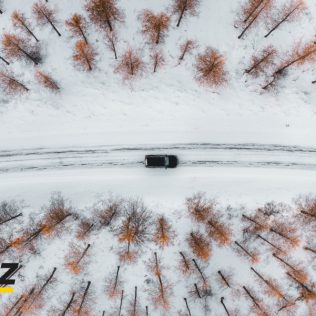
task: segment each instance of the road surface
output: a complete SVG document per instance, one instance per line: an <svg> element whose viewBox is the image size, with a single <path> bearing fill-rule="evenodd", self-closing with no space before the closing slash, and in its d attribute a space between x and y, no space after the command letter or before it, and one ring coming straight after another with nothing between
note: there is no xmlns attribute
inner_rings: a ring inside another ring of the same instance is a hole
<svg viewBox="0 0 316 316"><path fill-rule="evenodd" d="M132 167L143 167L143 162L145 154L173 154L178 155L180 162L179 167L196 166L218 167L225 166L237 167L276 168L307 169L316 169L316 148L310 147L275 145L249 144L223 144L201 143L190 143L186 144L151 145L129 146L111 146L62 148L53 149L51 148L36 148L32 149L0 151L0 173L61 169L80 168L105 168L113 166Z"/></svg>

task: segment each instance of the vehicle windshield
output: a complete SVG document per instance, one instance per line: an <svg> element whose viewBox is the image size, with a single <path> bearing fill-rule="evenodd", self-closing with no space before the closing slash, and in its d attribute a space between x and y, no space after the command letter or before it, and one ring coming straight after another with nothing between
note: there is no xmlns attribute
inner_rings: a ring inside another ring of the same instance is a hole
<svg viewBox="0 0 316 316"><path fill-rule="evenodd" d="M165 156L165 166L168 166L169 164L169 157L167 156Z"/></svg>

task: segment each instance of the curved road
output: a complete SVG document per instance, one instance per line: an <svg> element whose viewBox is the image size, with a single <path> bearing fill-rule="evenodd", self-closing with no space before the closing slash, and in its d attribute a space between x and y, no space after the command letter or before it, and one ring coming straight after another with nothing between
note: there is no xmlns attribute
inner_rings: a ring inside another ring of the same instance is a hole
<svg viewBox="0 0 316 316"><path fill-rule="evenodd" d="M39 148L20 150L10 150L0 151L0 173L13 172L18 172L30 170L43 170L67 168L109 167L113 166L138 167L142 166L145 154L174 154L178 155L180 162L179 167L192 166L204 166L261 167L287 168L304 169L316 169L316 148L310 147L252 144L223 144L201 143L189 143L187 144L151 145L129 146L108 146L65 148L55 149Z"/></svg>

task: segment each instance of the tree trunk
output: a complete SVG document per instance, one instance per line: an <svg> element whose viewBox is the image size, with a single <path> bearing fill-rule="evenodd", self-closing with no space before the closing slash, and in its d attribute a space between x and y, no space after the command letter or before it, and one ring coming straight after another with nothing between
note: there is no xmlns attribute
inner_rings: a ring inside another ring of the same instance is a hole
<svg viewBox="0 0 316 316"><path fill-rule="evenodd" d="M73 292L70 300L65 308L61 314L61 316L65 316L67 312L71 306L74 300L75 294L77 293Z"/></svg>
<svg viewBox="0 0 316 316"><path fill-rule="evenodd" d="M257 6L254 7L252 11L251 11L243 22L246 23L255 12L265 0L260 0L262 1L258 2Z"/></svg>
<svg viewBox="0 0 316 316"><path fill-rule="evenodd" d="M291 265L281 258L279 257L274 253L272 254L273 256L274 257L283 263L291 269L297 272L299 272L295 267Z"/></svg>
<svg viewBox="0 0 316 316"><path fill-rule="evenodd" d="M149 316L148 307L149 306L144 307L146 308L146 316Z"/></svg>
<svg viewBox="0 0 316 316"><path fill-rule="evenodd" d="M243 288L247 294L259 310L262 311L262 309L260 305L259 305L257 301L254 297L244 285Z"/></svg>
<svg viewBox="0 0 316 316"><path fill-rule="evenodd" d="M316 250L309 247L305 247L307 246L303 247L303 249L311 252L315 254L316 254Z"/></svg>
<svg viewBox="0 0 316 316"><path fill-rule="evenodd" d="M262 58L257 62L253 64L250 68L245 70L245 73L249 74L251 72L263 63L266 59L272 55L272 52L270 52ZM244 216L243 214L243 216L247 218L247 216Z"/></svg>
<svg viewBox="0 0 316 316"><path fill-rule="evenodd" d="M251 268L251 269L262 281L276 293L282 297L286 302L287 300L281 292L277 289L275 287L271 282L266 279L260 274L252 267Z"/></svg>
<svg viewBox="0 0 316 316"><path fill-rule="evenodd" d="M198 297L199 298L201 299L202 297L198 288L197 284L195 282L194 284L195 290Z"/></svg>
<svg viewBox="0 0 316 316"><path fill-rule="evenodd" d="M202 278L204 283L207 283L206 278L205 278L203 273L199 266L198 265L195 259L192 259L193 262L195 266Z"/></svg>
<svg viewBox="0 0 316 316"><path fill-rule="evenodd" d="M136 316L137 314L136 315L137 301L137 286L135 286L134 302L133 305L133 312L132 316Z"/></svg>
<svg viewBox="0 0 316 316"><path fill-rule="evenodd" d="M220 301L222 305L223 306L225 311L227 315L228 316L230 316L230 314L224 302L224 296L223 298L222 296Z"/></svg>
<svg viewBox="0 0 316 316"><path fill-rule="evenodd" d="M20 213L16 215L11 217L10 218L5 220L1 222L0 221L0 225L1 225L17 218L23 215L24 214Z"/></svg>
<svg viewBox="0 0 316 316"><path fill-rule="evenodd" d="M185 12L187 7L187 0L185 5L184 5L182 10L181 11L178 21L176 26L179 27Z"/></svg>
<svg viewBox="0 0 316 316"><path fill-rule="evenodd" d="M266 6L266 3L253 18L249 23L244 29L240 35L239 34L238 39L241 39L247 31L253 24L257 19Z"/></svg>
<svg viewBox="0 0 316 316"><path fill-rule="evenodd" d="M236 241L235 240L235 244L245 252L250 258L254 259L253 255L240 244Z"/></svg>
<svg viewBox="0 0 316 316"><path fill-rule="evenodd" d="M294 9L289 12L282 18L280 22L279 22L273 27L272 28L264 37L266 38L273 32L290 17L300 6L302 4L300 4L294 8Z"/></svg>
<svg viewBox="0 0 316 316"><path fill-rule="evenodd" d="M86 44L89 44L85 34L84 33L81 27L79 27L80 32Z"/></svg>
<svg viewBox="0 0 316 316"><path fill-rule="evenodd" d="M22 25L26 30L36 41L37 42L39 42L39 40L35 35L25 23L21 22Z"/></svg>
<svg viewBox="0 0 316 316"><path fill-rule="evenodd" d="M78 265L84 257L85 256L87 252L90 247L90 244L88 244L87 247L86 247L78 261L75 263Z"/></svg>
<svg viewBox="0 0 316 316"><path fill-rule="evenodd" d="M33 298L31 304L30 302L29 308L33 305L35 301L39 298L42 293L47 285L49 284L53 277L57 269L58 268L54 267L53 272L51 274L40 289L38 293Z"/></svg>
<svg viewBox="0 0 316 316"><path fill-rule="evenodd" d="M270 245L274 248L283 253L284 252L283 250L272 243L265 238L258 234L257 233L257 238L259 238L264 241Z"/></svg>
<svg viewBox="0 0 316 316"><path fill-rule="evenodd" d="M230 287L230 285L226 278L224 277L221 271L218 271L218 273L224 282L227 286L229 289Z"/></svg>
<svg viewBox="0 0 316 316"><path fill-rule="evenodd" d="M186 265L187 270L190 270L190 266L186 258L183 253L184 252L180 252L178 253L182 256L185 267Z"/></svg>
<svg viewBox="0 0 316 316"><path fill-rule="evenodd" d="M189 313L189 316L192 316L189 306L187 300L187 298L184 298L184 299L188 313Z"/></svg>
<svg viewBox="0 0 316 316"><path fill-rule="evenodd" d="M88 281L88 283L83 295L78 311L78 316L80 316L82 309L84 303L90 287L91 283L91 281Z"/></svg>
<svg viewBox="0 0 316 316"><path fill-rule="evenodd" d="M0 58L4 63L5 61L6 65L10 65L10 63L4 58L0 56Z"/></svg>
<svg viewBox="0 0 316 316"><path fill-rule="evenodd" d="M14 316L18 315L21 311L30 298L33 294L35 290L35 288L32 288L29 293L25 296L25 298L23 302L14 314Z"/></svg>
<svg viewBox="0 0 316 316"><path fill-rule="evenodd" d="M121 293L121 297L120 301L119 312L118 316L121 316L122 307L123 303L124 294L124 290L122 290Z"/></svg>
<svg viewBox="0 0 316 316"><path fill-rule="evenodd" d="M60 38L61 34L53 23L48 17L47 19L49 23L58 35Z"/></svg>

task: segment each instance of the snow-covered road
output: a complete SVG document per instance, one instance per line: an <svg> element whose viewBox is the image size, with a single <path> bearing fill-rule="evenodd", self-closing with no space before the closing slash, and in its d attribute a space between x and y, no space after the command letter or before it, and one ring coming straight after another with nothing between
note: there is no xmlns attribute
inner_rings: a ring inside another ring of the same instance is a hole
<svg viewBox="0 0 316 316"><path fill-rule="evenodd" d="M119 166L130 167L135 167L142 166L145 154L176 154L180 158L180 167L193 166L205 166L212 167L221 166L244 167L258 167L306 169L316 169L316 148L312 147L289 146L279 145L245 144L224 144L202 143L187 143L185 144L151 145L127 146L118 145L91 147L58 148L54 149L50 148L36 148L32 149L0 151L0 173L25 171L30 170L45 170L67 168L89 168Z"/></svg>

